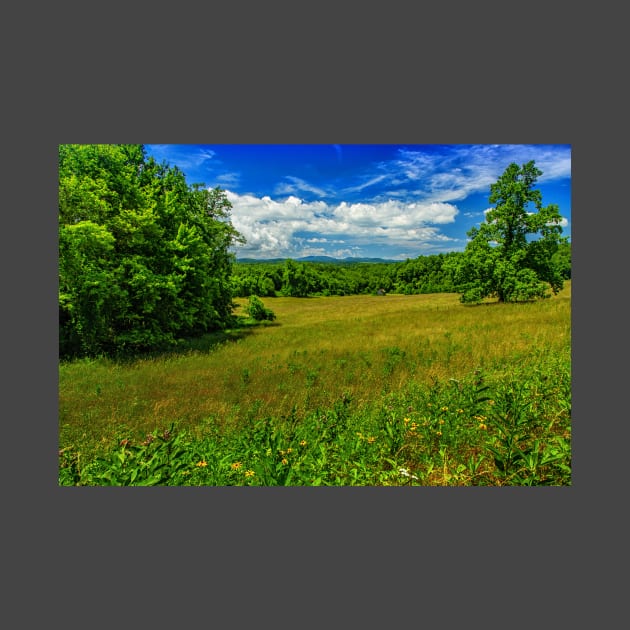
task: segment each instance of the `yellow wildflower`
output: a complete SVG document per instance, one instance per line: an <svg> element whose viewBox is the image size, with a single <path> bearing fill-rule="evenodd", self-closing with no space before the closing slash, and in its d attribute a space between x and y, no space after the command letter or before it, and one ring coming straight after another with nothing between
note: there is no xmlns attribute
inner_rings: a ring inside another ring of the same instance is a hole
<svg viewBox="0 0 630 630"><path fill-rule="evenodd" d="M207 462L205 460L201 460L195 465L198 467L205 467L207 466Z"/></svg>
<svg viewBox="0 0 630 630"><path fill-rule="evenodd" d="M462 414L460 413L464 413L464 410L460 408L461 409L457 409L457 413Z"/></svg>
<svg viewBox="0 0 630 630"><path fill-rule="evenodd" d="M231 468L235 470L237 470L242 467L242 462L238 461L231 464Z"/></svg>
<svg viewBox="0 0 630 630"><path fill-rule="evenodd" d="M406 424L410 422L410 418L404 418L404 423Z"/></svg>
<svg viewBox="0 0 630 630"><path fill-rule="evenodd" d="M307 445L307 441L305 440L301 440L300 442L300 446L305 446Z"/></svg>
<svg viewBox="0 0 630 630"><path fill-rule="evenodd" d="M442 436L442 431L438 431L436 432L438 436Z"/></svg>
<svg viewBox="0 0 630 630"><path fill-rule="evenodd" d="M448 407L447 406L443 406L442 408L441 406L441 411L448 411Z"/></svg>
<svg viewBox="0 0 630 630"><path fill-rule="evenodd" d="M246 471L245 472L245 476L248 477L253 477L255 474L253 470L248 470Z"/></svg>
<svg viewBox="0 0 630 630"><path fill-rule="evenodd" d="M370 444L375 442L376 438L372 436L371 436L367 438L367 442L370 443Z"/></svg>
<svg viewBox="0 0 630 630"><path fill-rule="evenodd" d="M285 458L284 457L281 461L281 462L283 465L287 465L288 464L288 460Z"/></svg>
<svg viewBox="0 0 630 630"><path fill-rule="evenodd" d="M293 449L290 446L286 451L286 453L290 454L291 453Z"/></svg>

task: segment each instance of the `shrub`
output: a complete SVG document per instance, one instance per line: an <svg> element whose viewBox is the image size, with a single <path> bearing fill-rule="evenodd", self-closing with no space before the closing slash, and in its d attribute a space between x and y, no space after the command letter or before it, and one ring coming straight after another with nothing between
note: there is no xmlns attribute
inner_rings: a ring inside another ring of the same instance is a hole
<svg viewBox="0 0 630 630"><path fill-rule="evenodd" d="M248 315L253 319L259 321L266 320L273 321L276 317L275 313L271 310L265 307L262 301L257 296L253 295L249 297L249 300L247 310Z"/></svg>

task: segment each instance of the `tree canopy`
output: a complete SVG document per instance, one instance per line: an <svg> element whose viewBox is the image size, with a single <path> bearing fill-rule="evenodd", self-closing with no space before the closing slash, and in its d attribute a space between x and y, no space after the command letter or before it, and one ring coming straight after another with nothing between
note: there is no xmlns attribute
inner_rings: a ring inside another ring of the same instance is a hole
<svg viewBox="0 0 630 630"><path fill-rule="evenodd" d="M490 188L489 202L496 205L486 213L485 222L467 232L470 239L462 256L452 259L456 283L461 293L461 301L465 303L477 303L488 297L496 297L499 302L523 301L546 297L550 288L554 294L563 288L563 280L566 275L566 256L559 255L559 247L568 241L562 237L561 217L558 206L553 204L544 207L542 203L542 193L534 187L541 172L531 160L521 166L511 163L497 181Z"/></svg>
<svg viewBox="0 0 630 630"><path fill-rule="evenodd" d="M231 271L234 256L227 251L230 245L242 239L230 222L231 205L222 189L207 190L201 183L189 187L181 170L147 157L143 145L59 145L59 286L60 354L73 356L117 353L159 347L184 337L227 326L232 318Z"/></svg>

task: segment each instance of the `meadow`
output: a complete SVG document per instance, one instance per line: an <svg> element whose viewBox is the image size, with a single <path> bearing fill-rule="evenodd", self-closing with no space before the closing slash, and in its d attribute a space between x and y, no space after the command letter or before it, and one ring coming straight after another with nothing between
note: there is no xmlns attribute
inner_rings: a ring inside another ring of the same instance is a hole
<svg viewBox="0 0 630 630"><path fill-rule="evenodd" d="M276 320L255 323L243 317L239 327L186 342L176 351L123 361L101 358L59 363L59 485L405 485L444 486L571 485L571 282L558 295L538 302L501 304L489 301L477 306L461 305L458 294L399 295L302 298L264 298L265 306L274 311ZM239 297L237 314L243 311L248 300Z"/></svg>

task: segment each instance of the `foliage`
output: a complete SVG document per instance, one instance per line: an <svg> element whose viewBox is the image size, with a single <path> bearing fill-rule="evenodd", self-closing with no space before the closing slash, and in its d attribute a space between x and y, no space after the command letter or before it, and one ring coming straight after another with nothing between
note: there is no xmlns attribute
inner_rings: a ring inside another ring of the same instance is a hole
<svg viewBox="0 0 630 630"><path fill-rule="evenodd" d="M486 213L485 221L478 227L473 227L468 233L470 240L463 255L449 261L463 303L477 303L488 297L496 297L499 302L526 301L546 297L549 287L555 295L562 287L567 274L566 257L558 257L559 247L567 241L561 237L560 215L558 207L554 203L543 208L541 192L533 187L542 172L535 165L533 160L520 167L514 163L510 164L496 183L491 185L489 202L497 205Z"/></svg>
<svg viewBox="0 0 630 630"><path fill-rule="evenodd" d="M248 315L253 319L257 321L261 321L265 320L272 321L276 319L276 316L272 310L265 307L262 301L256 296L252 295L249 299L247 310Z"/></svg>
<svg viewBox="0 0 630 630"><path fill-rule="evenodd" d="M372 408L352 407L352 399L344 392L331 408L319 408L299 417L295 409L285 417L267 417L237 426L228 425L196 437L173 426L163 432L155 430L140 442L124 437L102 457L80 465L78 453L71 448L60 450L59 485L294 485L571 485L570 416L562 403L570 394L569 364L556 362L542 365L538 372L516 372L504 382L487 382L479 369L464 379L445 382L436 381L429 387L412 387L386 396Z"/></svg>
<svg viewBox="0 0 630 630"><path fill-rule="evenodd" d="M265 261L254 263L235 262L233 271L232 284L235 297L246 297L253 295L272 297L278 296L299 297L369 294L375 294L379 291L407 294L425 294L454 291L454 286L451 268L445 262L462 254L453 253L424 256L399 262L300 262L290 259L280 262Z"/></svg>
<svg viewBox="0 0 630 630"><path fill-rule="evenodd" d="M200 183L188 187L183 173L176 168L147 159L142 145L59 145L59 293L60 355L65 356L119 354L165 346L184 336L190 336L225 327L232 321L231 277L233 257L228 251L229 246L241 238L229 221L230 203L221 189L206 190Z"/></svg>

